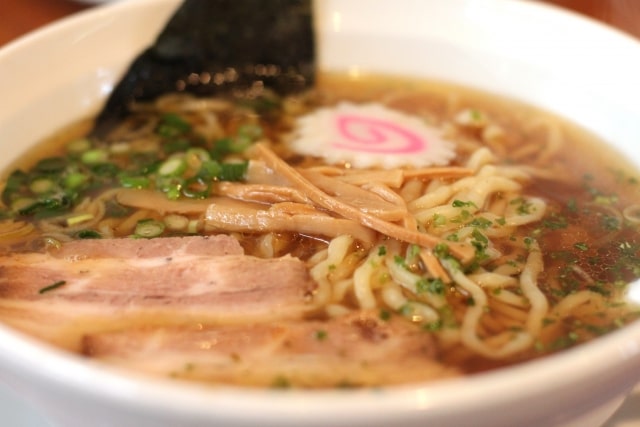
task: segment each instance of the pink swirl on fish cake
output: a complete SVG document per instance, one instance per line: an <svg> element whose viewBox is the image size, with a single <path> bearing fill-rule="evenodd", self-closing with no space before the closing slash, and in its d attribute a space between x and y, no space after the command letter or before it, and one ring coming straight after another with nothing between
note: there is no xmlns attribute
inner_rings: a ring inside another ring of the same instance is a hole
<svg viewBox="0 0 640 427"><path fill-rule="evenodd" d="M350 114L336 116L336 125L338 133L341 139L332 143L332 147L354 151L373 153L404 154L418 153L428 148L427 141L415 133L391 121L369 117Z"/></svg>

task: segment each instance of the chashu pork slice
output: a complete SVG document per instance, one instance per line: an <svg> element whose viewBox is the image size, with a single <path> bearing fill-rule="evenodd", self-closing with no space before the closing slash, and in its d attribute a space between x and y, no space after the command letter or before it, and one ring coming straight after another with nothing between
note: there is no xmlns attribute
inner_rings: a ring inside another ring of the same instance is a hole
<svg viewBox="0 0 640 427"><path fill-rule="evenodd" d="M154 375L226 385L266 387L283 386L314 388L379 386L418 382L460 375L456 369L444 366L436 360L436 349L432 335L398 316L383 321L374 311L350 314L326 321L314 320L294 320L238 325L156 328L147 328L86 335L83 340L83 354L122 368Z"/></svg>
<svg viewBox="0 0 640 427"><path fill-rule="evenodd" d="M117 329L124 326L183 324L199 321L230 323L300 317L310 309L310 297L316 286L302 261L290 256L274 259L262 259L245 255L237 240L229 236L218 236L150 239L110 239L73 241L50 253L15 253L0 258L0 318L13 326L67 348L77 349L80 337L88 332Z"/></svg>

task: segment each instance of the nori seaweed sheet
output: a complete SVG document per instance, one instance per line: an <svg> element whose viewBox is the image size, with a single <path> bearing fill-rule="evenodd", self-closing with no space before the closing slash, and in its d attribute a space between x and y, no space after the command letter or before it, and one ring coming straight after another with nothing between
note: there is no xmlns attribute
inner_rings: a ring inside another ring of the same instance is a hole
<svg viewBox="0 0 640 427"><path fill-rule="evenodd" d="M182 91L199 96L225 95L249 89L257 80L280 96L295 93L313 85L315 74L315 46L311 0L186 0L178 8L161 32L154 43L139 55L116 86L96 120L92 134L96 136L105 135L118 122L128 114L130 106L136 102L150 101L166 93ZM234 78L222 81L211 76L226 75Z"/></svg>

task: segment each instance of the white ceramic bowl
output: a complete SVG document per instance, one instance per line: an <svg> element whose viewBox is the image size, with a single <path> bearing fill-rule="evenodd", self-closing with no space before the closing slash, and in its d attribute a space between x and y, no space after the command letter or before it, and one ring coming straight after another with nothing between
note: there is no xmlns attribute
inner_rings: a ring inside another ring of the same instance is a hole
<svg viewBox="0 0 640 427"><path fill-rule="evenodd" d="M547 359L470 378L386 390L364 391L283 392L208 388L126 375L61 352L0 326L0 381L31 403L56 425L65 426L251 426L479 426L599 426L640 378L640 324L635 324L601 339ZM532 2L513 0L323 0L316 4L319 42L319 61L322 68L356 73L371 71L444 79L519 98L572 119L603 137L640 166L640 150L636 146L640 132L640 43L594 22ZM130 60L152 41L176 5L177 0L138 0L101 7L60 22L5 47L0 52L0 165L1 169L33 143L78 118L95 113Z"/></svg>

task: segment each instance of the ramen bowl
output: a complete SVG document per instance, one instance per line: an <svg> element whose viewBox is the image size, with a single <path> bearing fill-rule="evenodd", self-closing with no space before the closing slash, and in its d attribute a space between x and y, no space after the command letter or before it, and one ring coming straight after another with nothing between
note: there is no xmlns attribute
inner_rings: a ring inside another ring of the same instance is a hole
<svg viewBox="0 0 640 427"><path fill-rule="evenodd" d="M240 389L229 387L208 387L126 373L60 351L2 325L0 329L0 381L53 425L66 426L224 426L394 426L600 426L640 379L640 326L637 322L594 341L544 359L473 376L429 383L379 389L317 391ZM315 3L319 67L352 75L377 73L442 80L512 97L568 118L605 140L636 165L640 165L637 139L640 134L640 92L640 44L629 37L589 20L534 2L510 0L377 0L325 0ZM0 144L3 154L0 165L4 169L30 146L77 119L96 114L132 58L150 44L178 4L177 0L141 0L102 6L54 24L9 45L0 51L0 93L4 94L0 109Z"/></svg>

